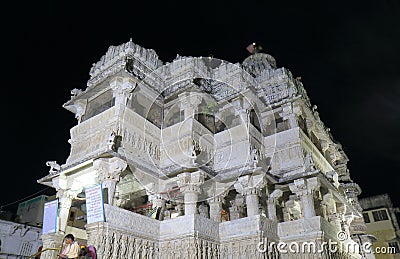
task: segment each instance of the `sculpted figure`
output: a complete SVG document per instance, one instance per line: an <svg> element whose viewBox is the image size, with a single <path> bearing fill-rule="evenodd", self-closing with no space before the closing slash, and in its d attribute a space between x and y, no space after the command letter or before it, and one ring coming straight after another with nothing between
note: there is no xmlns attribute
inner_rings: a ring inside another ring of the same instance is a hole
<svg viewBox="0 0 400 259"><path fill-rule="evenodd" d="M48 161L47 160L46 165L50 167L49 173L56 173L61 170L61 166L55 161Z"/></svg>

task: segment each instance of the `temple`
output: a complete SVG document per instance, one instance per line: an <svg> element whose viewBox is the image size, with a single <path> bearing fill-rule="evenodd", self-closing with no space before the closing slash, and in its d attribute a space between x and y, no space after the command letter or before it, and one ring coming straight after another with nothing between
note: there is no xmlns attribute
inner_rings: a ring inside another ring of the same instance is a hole
<svg viewBox="0 0 400 259"><path fill-rule="evenodd" d="M57 232L42 235L44 249L59 247L65 234L72 233L81 241L96 247L99 259L164 258L375 258L372 253L367 253L360 247L374 238L367 234L357 197L362 191L352 180L347 167L348 157L320 118L316 106L311 104L300 78L295 78L288 69L278 66L273 56L255 51L241 63L235 64L211 57L186 57L178 55L172 62L162 62L154 50L141 47L131 40L118 46L110 46L105 54L90 70L90 78L85 89L72 89L70 99L62 106L74 114L78 124L70 129L70 153L64 164L48 160L49 174L37 180L41 184L55 188L59 202ZM86 224L85 219L85 189L100 184L103 189L105 220ZM49 250L41 254L44 259L56 258L57 251ZM335 250L322 245L327 241L338 243ZM300 250L305 243L309 251ZM317 252L309 248L315 245Z"/></svg>

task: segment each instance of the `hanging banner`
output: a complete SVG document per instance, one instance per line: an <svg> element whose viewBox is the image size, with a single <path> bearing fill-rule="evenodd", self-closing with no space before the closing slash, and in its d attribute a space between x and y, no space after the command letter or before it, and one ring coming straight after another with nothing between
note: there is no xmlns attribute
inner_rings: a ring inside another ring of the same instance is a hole
<svg viewBox="0 0 400 259"><path fill-rule="evenodd" d="M52 201L44 203L43 226L42 224L42 234L55 233L57 230L58 201L58 199Z"/></svg>
<svg viewBox="0 0 400 259"><path fill-rule="evenodd" d="M93 223L96 222L102 222L105 220L104 213L104 207L103 196L102 185L100 184L95 186L88 188L85 189L86 204L87 224Z"/></svg>

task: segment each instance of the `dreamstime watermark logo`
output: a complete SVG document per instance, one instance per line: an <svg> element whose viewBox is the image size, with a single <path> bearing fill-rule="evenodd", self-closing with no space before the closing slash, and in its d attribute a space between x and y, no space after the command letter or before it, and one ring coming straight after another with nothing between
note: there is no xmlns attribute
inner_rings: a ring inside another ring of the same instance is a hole
<svg viewBox="0 0 400 259"><path fill-rule="evenodd" d="M339 231L337 234L337 239L340 241L344 241L348 238L348 234L344 231Z"/></svg>
<svg viewBox="0 0 400 259"><path fill-rule="evenodd" d="M390 247L378 247L373 250L372 243L368 242L365 242L361 245L351 240L348 235L345 231L339 231L337 234L337 241L331 240L319 242L310 241L300 242L285 242L281 241L277 242L269 242L266 238L258 243L257 248L259 253L265 253L269 251L276 251L282 254L292 253L293 254L320 254L326 252L333 254L338 253L350 253L361 254L382 253L380 254L389 253L394 253L396 249L390 249Z"/></svg>

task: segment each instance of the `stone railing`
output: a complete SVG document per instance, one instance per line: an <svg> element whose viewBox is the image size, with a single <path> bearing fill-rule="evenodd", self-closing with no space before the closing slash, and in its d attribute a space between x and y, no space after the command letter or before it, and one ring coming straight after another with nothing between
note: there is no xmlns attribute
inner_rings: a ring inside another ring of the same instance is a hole
<svg viewBox="0 0 400 259"><path fill-rule="evenodd" d="M155 220L147 217L140 214L136 213L117 207L104 204L106 222L110 225L123 229L142 237L146 237L152 239L157 239L160 233L160 221Z"/></svg>
<svg viewBox="0 0 400 259"><path fill-rule="evenodd" d="M208 129L195 119L191 119L184 122L180 122L169 127L162 129L162 135L160 141L160 162L161 168L172 171L175 166L187 165L188 166L192 164L195 160L192 156L191 147L193 146L197 152L203 152L207 155L207 159L211 159L215 149L214 142L212 141L213 135Z"/></svg>
<svg viewBox="0 0 400 259"><path fill-rule="evenodd" d="M219 227L219 231L220 241L223 242L231 241L237 239L239 240L248 238L249 237L259 237L262 235L267 238L271 240L278 241L277 230L277 223L263 216L259 215L254 216L246 217L235 220L222 222Z"/></svg>
<svg viewBox="0 0 400 259"><path fill-rule="evenodd" d="M303 218L296 220L278 223L278 234L281 240L303 240L321 238L322 236L326 239L328 238L334 241L336 238L338 231L335 227L320 216L316 216L311 218Z"/></svg>
<svg viewBox="0 0 400 259"><path fill-rule="evenodd" d="M123 148L124 155L131 159L140 159L146 161L151 161L154 163L158 164L160 159L160 137L161 133L159 128L132 110L126 107L121 105L121 112L118 118L118 131L117 133L122 139L121 145Z"/></svg>
<svg viewBox="0 0 400 259"><path fill-rule="evenodd" d="M178 217L173 219L161 221L160 230L160 240L178 239L181 237L194 236L203 238L217 242L219 238L219 223L216 222L204 217L197 214L193 214L182 217Z"/></svg>

